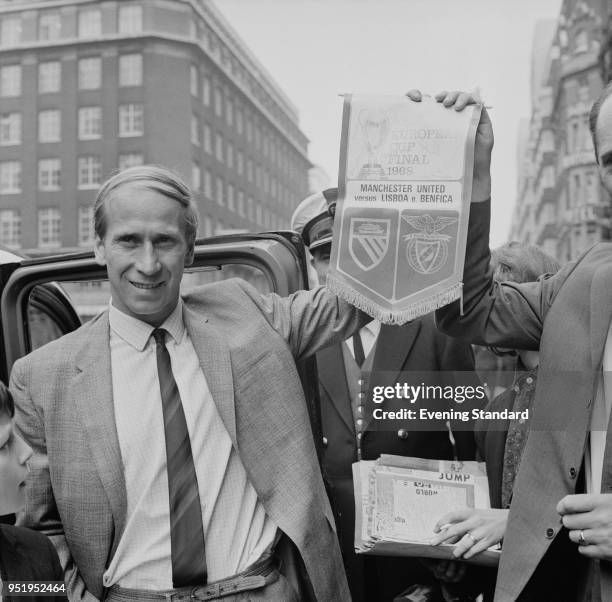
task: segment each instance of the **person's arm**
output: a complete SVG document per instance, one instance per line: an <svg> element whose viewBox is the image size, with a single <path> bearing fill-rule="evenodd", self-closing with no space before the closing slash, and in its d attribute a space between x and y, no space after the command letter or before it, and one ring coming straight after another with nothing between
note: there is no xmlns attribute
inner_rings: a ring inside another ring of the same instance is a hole
<svg viewBox="0 0 612 602"><path fill-rule="evenodd" d="M344 340L373 319L332 293L324 286L306 291L299 291L287 297L281 297L273 293L263 296L255 289L244 281L237 280L243 290L251 299L273 327L288 343L297 361L313 354L325 347Z"/></svg>
<svg viewBox="0 0 612 602"><path fill-rule="evenodd" d="M43 420L29 394L28 383L28 374L31 364L26 360L16 362L11 373L10 388L15 400L17 429L33 450L33 454L28 463L29 472L26 482L26 502L25 511L18 516L18 524L43 533L51 540L57 552L61 566L63 579L67 585L67 593L70 600L82 600L93 601L97 600L88 590L74 563L66 541L61 520L56 505L51 484Z"/></svg>

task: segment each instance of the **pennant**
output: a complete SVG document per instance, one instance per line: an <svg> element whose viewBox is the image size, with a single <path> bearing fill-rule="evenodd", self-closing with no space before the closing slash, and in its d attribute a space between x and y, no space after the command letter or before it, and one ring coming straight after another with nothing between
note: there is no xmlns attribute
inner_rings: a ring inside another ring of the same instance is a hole
<svg viewBox="0 0 612 602"><path fill-rule="evenodd" d="M336 210L330 267L327 283L331 290L385 324L402 324L460 298L471 193L475 135L482 106L472 105L459 112L427 98L418 103L403 96L367 96L345 95L340 160L339 195Z"/></svg>

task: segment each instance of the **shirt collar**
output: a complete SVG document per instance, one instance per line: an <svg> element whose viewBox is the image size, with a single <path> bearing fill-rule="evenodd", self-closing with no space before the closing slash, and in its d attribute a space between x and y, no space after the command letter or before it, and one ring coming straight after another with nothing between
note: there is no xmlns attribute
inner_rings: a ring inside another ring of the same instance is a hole
<svg viewBox="0 0 612 602"><path fill-rule="evenodd" d="M380 330L381 326L381 322L378 320L374 319L363 327L361 331L366 330L375 338L378 337Z"/></svg>
<svg viewBox="0 0 612 602"><path fill-rule="evenodd" d="M155 327L143 321L126 314L114 306L111 299L109 302L109 321L112 331L132 346L139 351L143 351L147 344ZM185 329L183 318L183 304L180 297L177 304L172 312L160 327L166 330L177 344L181 342Z"/></svg>

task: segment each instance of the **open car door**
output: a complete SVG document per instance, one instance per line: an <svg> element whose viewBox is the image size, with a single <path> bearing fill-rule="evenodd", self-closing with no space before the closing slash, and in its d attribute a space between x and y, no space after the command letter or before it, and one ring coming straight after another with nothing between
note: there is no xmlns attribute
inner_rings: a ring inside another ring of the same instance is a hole
<svg viewBox="0 0 612 602"><path fill-rule="evenodd" d="M0 308L2 323L2 355L0 363L0 378L7 383L11 367L17 359L38 347L75 329L107 307L111 295L105 269L95 262L93 252L60 255L34 259L24 259L12 254L0 252L0 285L2 289ZM247 280L262 293L276 292L283 297L308 286L306 264L301 239L294 232L228 235L196 241L193 265L186 269L182 285L184 289L197 285L237 277ZM322 441L315 359L310 358L301 362L298 367L308 406L317 452L320 458Z"/></svg>

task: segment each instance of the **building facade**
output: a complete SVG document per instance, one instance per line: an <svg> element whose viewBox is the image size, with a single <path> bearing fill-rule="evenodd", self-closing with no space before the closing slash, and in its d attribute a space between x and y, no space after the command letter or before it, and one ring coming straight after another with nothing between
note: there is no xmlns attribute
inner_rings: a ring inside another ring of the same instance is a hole
<svg viewBox="0 0 612 602"><path fill-rule="evenodd" d="M536 34L539 45L534 44L532 74L532 111L524 160L519 166L520 175L514 216L510 237L540 245L563 262L574 259L596 242L610 239L610 198L600 184L588 124L590 107L604 85L600 58L602 38L607 20L607 0L564 0L547 49L541 45L546 36Z"/></svg>
<svg viewBox="0 0 612 602"><path fill-rule="evenodd" d="M288 228L293 209L308 192L307 139L298 126L298 112L209 0L17 0L0 2L0 244L27 252L51 252L91 247L93 202L98 185L115 170L142 163L159 163L177 170L195 190L201 217L200 237L231 231L253 231Z"/></svg>

